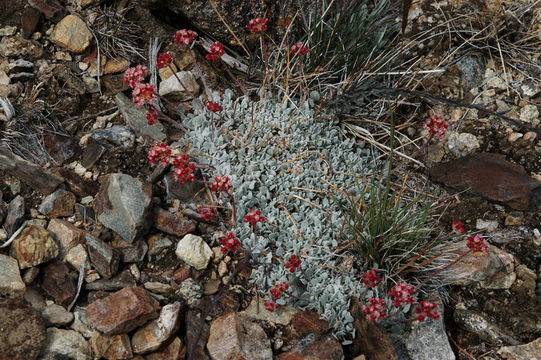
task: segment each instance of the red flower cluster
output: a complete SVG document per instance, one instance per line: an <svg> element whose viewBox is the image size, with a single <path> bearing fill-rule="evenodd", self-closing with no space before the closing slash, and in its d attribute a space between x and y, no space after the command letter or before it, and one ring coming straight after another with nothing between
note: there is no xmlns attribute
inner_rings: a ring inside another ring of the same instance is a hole
<svg viewBox="0 0 541 360"><path fill-rule="evenodd" d="M199 36L198 35L195 31L183 29L182 30L178 30L173 36L173 41L180 45L182 47L186 47Z"/></svg>
<svg viewBox="0 0 541 360"><path fill-rule="evenodd" d="M457 222L452 222L452 227L453 231L457 234L461 234L465 233L465 224L462 222L461 222L455 221Z"/></svg>
<svg viewBox="0 0 541 360"><path fill-rule="evenodd" d="M157 61L157 66L159 70L168 66L172 63L173 59L173 57L171 54L167 53L164 53L159 55Z"/></svg>
<svg viewBox="0 0 541 360"><path fill-rule="evenodd" d="M211 46L209 50L209 54L206 55L205 58L210 61L218 62L219 61L221 56L225 54L224 46L222 43L218 42L214 42Z"/></svg>
<svg viewBox="0 0 541 360"><path fill-rule="evenodd" d="M156 163L159 161L166 163L169 162L169 156L171 155L172 151L167 144L163 143L164 142L159 142L149 150L148 155L148 159L150 163Z"/></svg>
<svg viewBox="0 0 541 360"><path fill-rule="evenodd" d="M214 208L199 208L197 211L200 216L202 220L209 222L213 220L211 219L216 216L216 209Z"/></svg>
<svg viewBox="0 0 541 360"><path fill-rule="evenodd" d="M147 112L146 117L148 125L152 125L156 123L158 119L158 113L155 109L151 109Z"/></svg>
<svg viewBox="0 0 541 360"><path fill-rule="evenodd" d="M241 247L241 245L240 241L236 238L234 233L230 232L225 237L221 238L220 242L222 246L221 251L224 255L230 252L234 253L235 252Z"/></svg>
<svg viewBox="0 0 541 360"><path fill-rule="evenodd" d="M257 17L249 21L249 24L246 26L252 33L265 32L267 31L267 28L268 18Z"/></svg>
<svg viewBox="0 0 541 360"><path fill-rule="evenodd" d="M255 228L258 222L265 222L267 219L262 214L261 210L259 210L251 209L245 217L244 220L245 223L249 223L251 226Z"/></svg>
<svg viewBox="0 0 541 360"><path fill-rule="evenodd" d="M227 176L215 176L214 183L210 184L210 188L215 192L229 192L233 187L232 181L231 177Z"/></svg>
<svg viewBox="0 0 541 360"><path fill-rule="evenodd" d="M378 274L376 269L371 269L366 273L362 275L363 281L364 284L369 286L371 288L376 287L378 282L382 279L381 278Z"/></svg>
<svg viewBox="0 0 541 360"><path fill-rule="evenodd" d="M488 253L489 247L486 243L483 237L479 235L472 235L467 238L467 247L471 249L473 252L477 252Z"/></svg>
<svg viewBox="0 0 541 360"><path fill-rule="evenodd" d="M289 262L286 263L285 266L291 273L294 273L295 271L300 269L301 267L302 260L296 255L291 255L290 258Z"/></svg>
<svg viewBox="0 0 541 360"><path fill-rule="evenodd" d="M427 119L424 123L424 127L428 132L430 136L435 136L439 138L443 138L446 134L449 126L447 121L444 120L443 116L435 115Z"/></svg>
<svg viewBox="0 0 541 360"><path fill-rule="evenodd" d="M439 319L440 315L438 311L435 309L437 309L437 305L427 300L421 300L418 307L417 307L415 311L418 315L416 319L421 322L425 321L427 317L431 318L435 320Z"/></svg>
<svg viewBox="0 0 541 360"><path fill-rule="evenodd" d="M125 71L124 77L124 81L129 87L133 89L134 88L140 83L148 76L149 72L148 68L142 65L137 65L137 66L129 68Z"/></svg>
<svg viewBox="0 0 541 360"><path fill-rule="evenodd" d="M187 181L195 181L195 171L197 168L197 164L193 163L194 162L189 162L189 155L184 154L180 155L171 158L170 162L174 167L174 174L175 180L182 184L183 184Z"/></svg>
<svg viewBox="0 0 541 360"><path fill-rule="evenodd" d="M416 292L416 288L408 283L398 283L388 292L387 296L394 298L392 305L401 306L405 303L412 304L415 302L415 298L411 295Z"/></svg>
<svg viewBox="0 0 541 360"><path fill-rule="evenodd" d="M265 309L270 312L274 312L279 306L278 304L274 302L268 301L269 302L265 302L264 305Z"/></svg>
<svg viewBox="0 0 541 360"><path fill-rule="evenodd" d="M220 111L224 108L217 103L213 101L209 101L207 105L207 109L210 111L215 113Z"/></svg>
<svg viewBox="0 0 541 360"><path fill-rule="evenodd" d="M303 42L298 42L291 46L291 50L294 55L301 54L299 55L304 55L308 53L310 50L310 48L302 43Z"/></svg>
<svg viewBox="0 0 541 360"><path fill-rule="evenodd" d="M138 83L135 87L132 93L133 102L139 106L147 104L153 104L156 100L156 94L157 90L155 85L144 83Z"/></svg>
<svg viewBox="0 0 541 360"><path fill-rule="evenodd" d="M271 294L274 299L279 299L281 298L283 293L288 290L289 286L286 282L283 282L280 284L275 285L273 289L270 290Z"/></svg>
<svg viewBox="0 0 541 360"><path fill-rule="evenodd" d="M379 321L387 316L387 309L384 300L379 298L370 298L369 301L370 305L366 306L363 305L363 310L364 314L368 317L370 321L375 322Z"/></svg>

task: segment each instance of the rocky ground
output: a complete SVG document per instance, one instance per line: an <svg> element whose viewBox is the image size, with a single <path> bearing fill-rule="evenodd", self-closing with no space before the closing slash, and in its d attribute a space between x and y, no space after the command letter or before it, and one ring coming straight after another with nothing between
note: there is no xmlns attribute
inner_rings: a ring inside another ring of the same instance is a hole
<svg viewBox="0 0 541 360"><path fill-rule="evenodd" d="M412 6L405 39L413 39L428 31L439 34L410 48L410 56L419 60L411 70L436 70L418 78L414 89L471 106L419 96L414 110L405 105L399 110L408 116L442 115L449 119L451 131L444 139L427 143L420 121L403 127L404 133L417 143L406 151L427 167L406 163L401 165L420 179L415 185L446 204L439 222L446 228L453 221L464 221L469 230L481 232L491 244L489 256L469 256L448 271L448 296L436 300L445 314L438 320L413 324L401 334L390 335L364 318L360 303L351 302L358 338L345 347L333 337L329 325L315 312L286 306L269 313L249 282L250 271L241 262L220 252L219 230L184 205L201 195L202 187L190 183L179 185L165 167L149 167L147 153L150 143L179 140L183 133L168 124L147 125L146 112L132 104L122 72L143 60L136 56L155 35L168 39L176 29L194 26L227 44L235 44L208 2L140 1L125 16L134 23L125 31L137 33L136 41L123 46L125 56L111 57L104 47L96 46L97 30L114 9L124 9L128 1L72 0L13 1L0 5L0 98L4 111L0 113L0 324L0 359L172 359L474 359L541 359L541 295L536 283L541 267L540 197L541 181L539 110L541 83L537 72L540 63L535 41L516 48L477 39L465 42L462 37L471 37L470 27L503 9L523 21L532 21L529 35L540 41L541 8L526 2L487 1L480 4L420 1ZM220 9L235 30L244 31L244 22L263 13L278 19L292 11L269 1L246 2L229 0ZM203 92L199 75L186 72L189 91L180 88L168 73L160 72L160 93L190 111L190 94ZM233 86L213 69L204 67L205 78L217 89ZM192 58L176 52L174 65L180 70L191 69ZM475 21L463 14L475 14Z"/></svg>

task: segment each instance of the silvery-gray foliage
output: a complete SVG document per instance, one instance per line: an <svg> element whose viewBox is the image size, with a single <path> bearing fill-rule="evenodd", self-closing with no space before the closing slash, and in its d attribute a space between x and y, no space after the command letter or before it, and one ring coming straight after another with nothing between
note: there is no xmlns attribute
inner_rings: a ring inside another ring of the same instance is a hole
<svg viewBox="0 0 541 360"><path fill-rule="evenodd" d="M192 154L203 154L197 162L210 164L205 174L210 178L216 175L230 175L233 180L237 214L236 227L232 229L245 247L260 256L262 264L271 262L273 258L288 259L291 254L301 255L303 272L292 274L280 263L267 272L264 265L254 268L251 279L268 297L268 290L276 283L285 281L290 284L293 293L301 299L294 299L286 296L276 301L280 304L293 300L300 308L311 308L319 311L335 330L336 337L346 342L354 333L353 320L349 310L349 297L362 292L360 283L353 272L339 267L344 258L336 254L343 219L340 211L341 193L335 189L352 189L361 177L378 169L380 164L375 161L372 150L355 145L354 141L343 136L336 120L330 114L317 114L314 102L319 97L315 92L305 102L280 101L266 93L261 101L252 101L246 96L235 99L231 91L226 91L222 98L214 93L214 100L223 106L224 110L215 115L204 108L200 102L193 102L196 108L194 114L188 115L184 123L192 129L186 138L193 147ZM255 234L243 220L249 209L261 209L268 222L259 225Z"/></svg>

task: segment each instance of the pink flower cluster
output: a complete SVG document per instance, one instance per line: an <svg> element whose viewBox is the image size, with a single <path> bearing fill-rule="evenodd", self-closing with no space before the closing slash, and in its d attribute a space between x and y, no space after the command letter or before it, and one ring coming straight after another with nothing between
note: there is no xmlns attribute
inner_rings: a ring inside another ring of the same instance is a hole
<svg viewBox="0 0 541 360"><path fill-rule="evenodd" d="M376 269L371 269L366 273L362 275L363 281L364 284L371 288L377 287L377 283L381 280L381 278L378 274Z"/></svg>
<svg viewBox="0 0 541 360"><path fill-rule="evenodd" d="M375 297L369 299L369 306L363 306L363 310L364 314L368 317L370 321L375 322L379 321L387 316L387 308L383 299Z"/></svg>
<svg viewBox="0 0 541 360"><path fill-rule="evenodd" d="M214 181L215 182L210 184L210 189L216 193L221 192L229 192L231 191L233 187L232 180L230 176L215 176Z"/></svg>
<svg viewBox="0 0 541 360"><path fill-rule="evenodd" d="M224 108L217 103L213 101L209 101L207 104L207 109L210 111L215 113L220 111Z"/></svg>
<svg viewBox="0 0 541 360"><path fill-rule="evenodd" d="M185 29L181 29L176 32L173 36L173 41L175 42L182 47L186 47L192 43L198 36L198 34L194 31Z"/></svg>
<svg viewBox="0 0 541 360"><path fill-rule="evenodd" d="M146 104L152 104L157 100L156 96L157 90L156 86L151 84L145 83L140 83L135 86L132 92L132 96L133 102L139 106L142 106Z"/></svg>
<svg viewBox="0 0 541 360"><path fill-rule="evenodd" d="M263 303L266 310L270 312L274 312L279 306L276 302L268 301Z"/></svg>
<svg viewBox="0 0 541 360"><path fill-rule="evenodd" d="M296 255L291 255L289 261L290 262L285 263L285 266L292 274L301 268L302 260Z"/></svg>
<svg viewBox="0 0 541 360"><path fill-rule="evenodd" d="M418 307L417 307L415 311L418 315L416 319L421 322L424 322L427 318L431 318L435 320L439 319L440 315L439 311L437 311L437 305L427 300L421 300Z"/></svg>
<svg viewBox="0 0 541 360"><path fill-rule="evenodd" d="M142 65L137 65L137 66L129 68L125 71L124 77L124 81L130 88L134 89L138 84L143 82L145 78L149 75L149 71L147 67Z"/></svg>
<svg viewBox="0 0 541 360"><path fill-rule="evenodd" d="M489 247L486 243L483 237L479 235L473 235L468 237L467 238L467 247L471 249L474 252L488 253L489 249Z"/></svg>
<svg viewBox="0 0 541 360"><path fill-rule="evenodd" d="M303 55L307 54L310 50L310 48L303 43L302 42L298 42L291 46L291 52L295 55Z"/></svg>
<svg viewBox="0 0 541 360"><path fill-rule="evenodd" d="M261 210L251 209L248 213L244 218L244 223L248 223L253 227L251 228L255 228L258 222L266 222L267 219L262 214Z"/></svg>
<svg viewBox="0 0 541 360"><path fill-rule="evenodd" d="M443 116L435 115L424 121L424 127L428 132L430 136L434 136L438 138L443 138L446 134L448 130L449 126L448 121L444 120Z"/></svg>
<svg viewBox="0 0 541 360"><path fill-rule="evenodd" d="M195 172L197 169L197 164L189 161L190 157L186 154L182 154L184 155L180 155L173 157L170 161L174 168L173 174L176 181L182 184L186 183L188 181L195 181Z"/></svg>
<svg viewBox="0 0 541 360"><path fill-rule="evenodd" d="M147 112L146 117L148 125L152 125L156 123L158 119L159 116L157 110L153 109L151 109Z"/></svg>
<svg viewBox="0 0 541 360"><path fill-rule="evenodd" d="M205 57L207 60L217 62L219 61L221 56L225 54L225 50L223 44L219 42L214 42L211 46L209 50L209 52Z"/></svg>
<svg viewBox="0 0 541 360"><path fill-rule="evenodd" d="M413 304L416 299L411 295L416 292L416 288L412 285L407 283L398 283L388 292L387 296L394 298L392 305L398 306L402 306L406 303L409 304Z"/></svg>
<svg viewBox="0 0 541 360"><path fill-rule="evenodd" d="M202 220L209 222L217 215L216 213L216 209L214 208L199 208L197 211Z"/></svg>
<svg viewBox="0 0 541 360"><path fill-rule="evenodd" d="M222 246L220 251L224 254L228 254L229 252L234 253L241 247L241 243L240 242L236 237L234 233L230 232L226 236L221 238L220 242Z"/></svg>
<svg viewBox="0 0 541 360"><path fill-rule="evenodd" d="M172 63L173 59L173 57L171 54L167 53L163 53L158 56L157 63L157 68L160 69L164 68L168 66Z"/></svg>
<svg viewBox="0 0 541 360"><path fill-rule="evenodd" d="M270 290L271 294L271 296L275 299L279 299L281 298L283 293L288 290L289 286L286 282L282 282L282 283L275 285L273 289Z"/></svg>
<svg viewBox="0 0 541 360"><path fill-rule="evenodd" d="M453 231L457 234L461 234L465 233L465 225L463 222L455 221L457 222L452 222L452 227Z"/></svg>
<svg viewBox="0 0 541 360"><path fill-rule="evenodd" d="M258 18L251 19L246 27L253 33L266 32L267 28L268 18L256 17Z"/></svg>
<svg viewBox="0 0 541 360"><path fill-rule="evenodd" d="M172 153L172 151L167 144L163 143L164 142L159 142L149 150L148 155L148 159L150 163L154 164L160 161L164 163L168 163L169 162L169 158Z"/></svg>

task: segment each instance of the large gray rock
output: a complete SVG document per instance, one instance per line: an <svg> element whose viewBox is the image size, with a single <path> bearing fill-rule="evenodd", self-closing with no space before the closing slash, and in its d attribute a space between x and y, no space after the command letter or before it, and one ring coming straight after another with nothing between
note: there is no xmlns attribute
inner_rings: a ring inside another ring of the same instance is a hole
<svg viewBox="0 0 541 360"><path fill-rule="evenodd" d="M90 137L105 145L110 145L119 146L125 149L132 148L135 142L135 136L131 128L127 126L121 125L115 125L110 128L93 130L90 134Z"/></svg>
<svg viewBox="0 0 541 360"><path fill-rule="evenodd" d="M441 301L437 301L438 309L441 315L438 320L429 319L422 323L416 322L412 323L412 328L409 334L402 338L410 358L414 360L433 360L436 353L438 360L455 360L456 358L450 346L445 330L443 320L443 306Z"/></svg>
<svg viewBox="0 0 541 360"><path fill-rule="evenodd" d="M133 129L138 136L143 136L148 137L157 142L163 141L166 137L163 125L159 122L152 125L148 125L146 117L147 111L143 108L137 107L128 97L121 93L118 93L115 97L115 101L127 125Z"/></svg>
<svg viewBox="0 0 541 360"><path fill-rule="evenodd" d="M0 298L4 297L11 298L19 298L23 297L26 288L24 283L21 277L17 260L11 257L4 255L0 254Z"/></svg>
<svg viewBox="0 0 541 360"><path fill-rule="evenodd" d="M132 243L146 225L146 216L151 201L152 191L150 186L146 186L139 180L128 175L120 173L116 173L106 176L95 199L95 204L94 208L98 219L103 225L116 232L125 240Z"/></svg>
<svg viewBox="0 0 541 360"><path fill-rule="evenodd" d="M93 359L91 350L89 344L80 333L72 330L66 330L55 328L47 328L47 339L41 353L40 360L51 360L66 359L68 358L74 360L89 360Z"/></svg>

